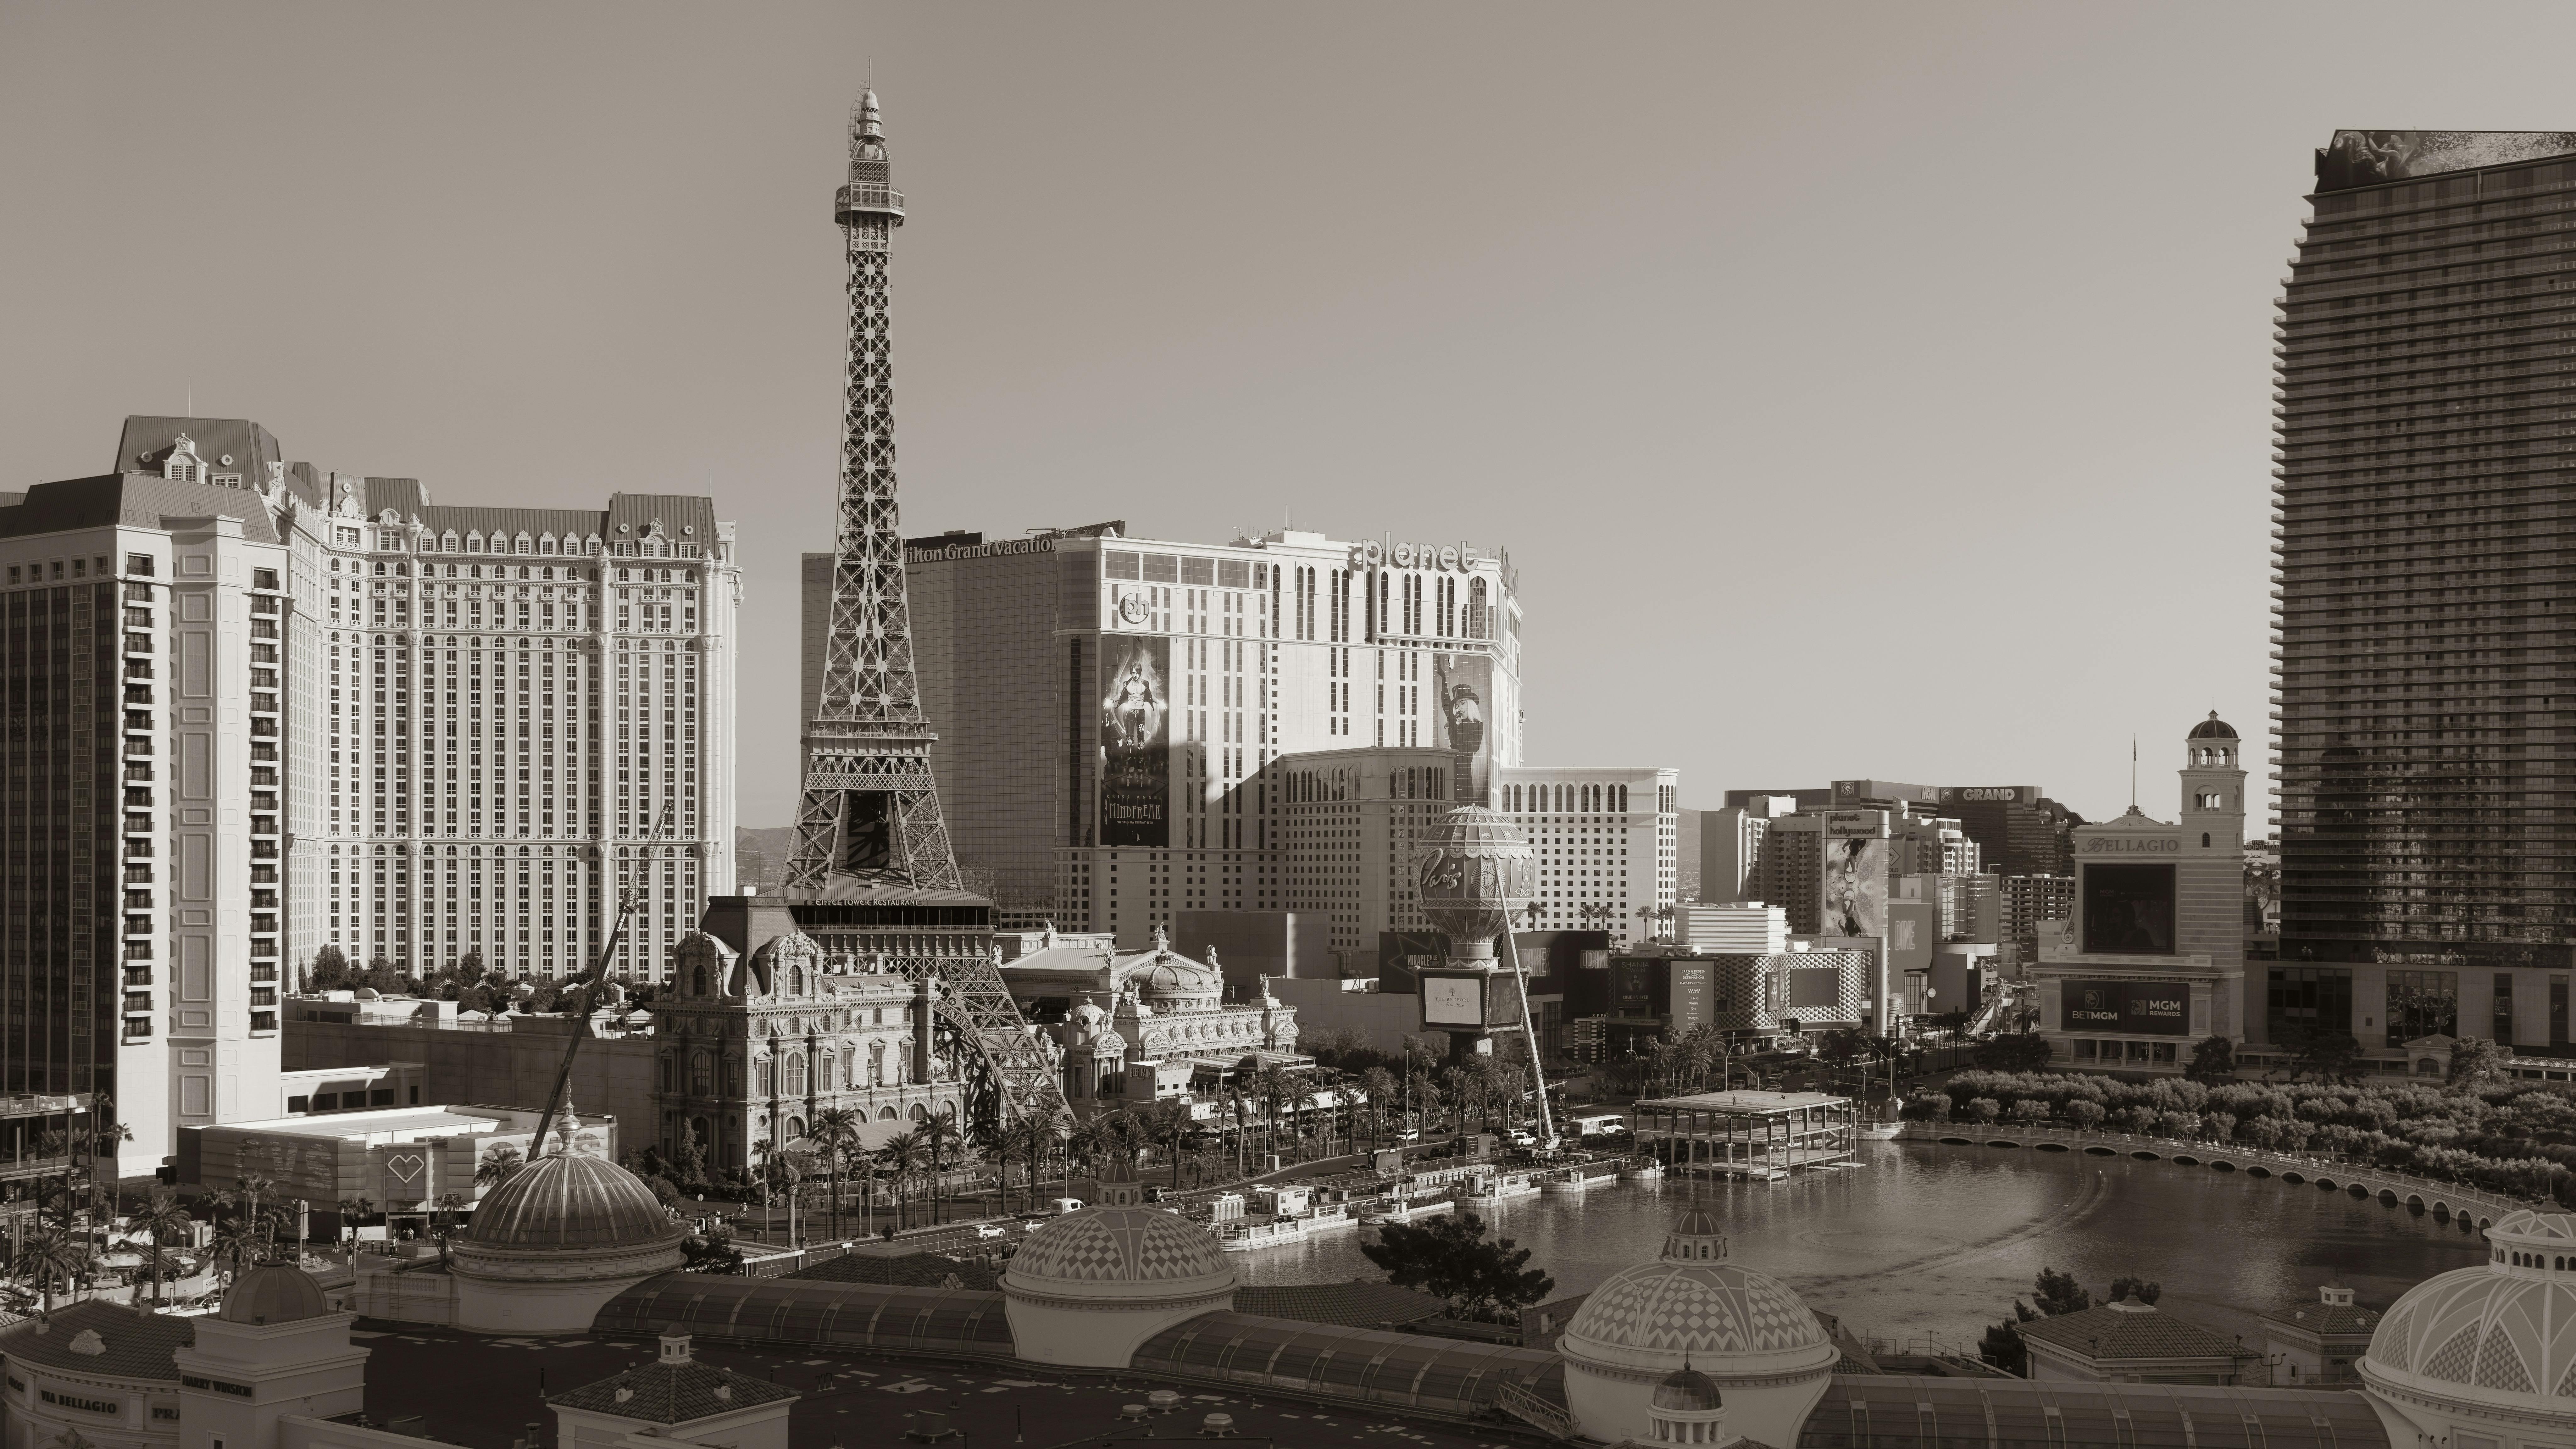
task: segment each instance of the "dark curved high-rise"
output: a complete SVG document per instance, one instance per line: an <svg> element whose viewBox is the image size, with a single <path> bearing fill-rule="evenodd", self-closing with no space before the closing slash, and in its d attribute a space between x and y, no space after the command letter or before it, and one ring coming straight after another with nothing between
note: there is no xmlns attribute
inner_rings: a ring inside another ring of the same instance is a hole
<svg viewBox="0 0 2576 1449"><path fill-rule="evenodd" d="M2272 1022L2313 1022L2321 1000L2366 1047L2384 1051L2437 1031L2518 1041L2528 1050L2566 1041L2566 976L2576 924L2576 683L2559 682L2576 640L2576 133L2341 132L2318 154L2312 216L2279 305L2275 511L2276 740L2282 862L2282 960L2269 989ZM2249 1026L2264 1031L2265 1004L2249 1002Z"/></svg>

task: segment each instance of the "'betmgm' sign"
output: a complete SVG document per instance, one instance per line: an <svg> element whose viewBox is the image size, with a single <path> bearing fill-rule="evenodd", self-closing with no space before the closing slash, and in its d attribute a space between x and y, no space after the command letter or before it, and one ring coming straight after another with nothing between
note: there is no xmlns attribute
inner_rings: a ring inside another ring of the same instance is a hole
<svg viewBox="0 0 2576 1449"><path fill-rule="evenodd" d="M2188 1024L2188 989L2180 984L2142 981L2114 982L2068 981L2065 986L2063 1016L2067 1030L2113 1032L2126 1034L2185 1035Z"/></svg>

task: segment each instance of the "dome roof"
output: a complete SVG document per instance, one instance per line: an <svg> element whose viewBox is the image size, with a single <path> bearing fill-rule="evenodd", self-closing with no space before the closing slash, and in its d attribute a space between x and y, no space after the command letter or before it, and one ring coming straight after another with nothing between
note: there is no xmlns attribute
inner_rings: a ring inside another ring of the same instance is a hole
<svg viewBox="0 0 2576 1449"><path fill-rule="evenodd" d="M1179 999L1222 995L1223 981L1219 972L1178 955L1160 954L1133 978L1139 992L1149 1003L1161 1003Z"/></svg>
<svg viewBox="0 0 2576 1449"><path fill-rule="evenodd" d="M225 1321L258 1325L277 1325L318 1317L332 1311L317 1281L296 1265L269 1262L241 1275L223 1297L218 1316Z"/></svg>
<svg viewBox="0 0 2576 1449"><path fill-rule="evenodd" d="M1043 1223L1031 1230L1006 1265L1004 1287L1061 1298L1122 1298L1139 1285L1165 1287L1175 1294L1231 1288L1234 1270L1208 1230L1171 1212L1139 1205L1090 1207Z"/></svg>
<svg viewBox="0 0 2576 1449"><path fill-rule="evenodd" d="M476 1209L467 1239L480 1246L525 1250L641 1247L681 1235L681 1227L639 1177L603 1157L555 1153L519 1169L482 1199Z"/></svg>
<svg viewBox="0 0 2576 1449"><path fill-rule="evenodd" d="M1654 1391L1651 1407L1660 1411L1683 1413L1707 1413L1723 1408L1717 1384L1686 1364L1664 1379Z"/></svg>
<svg viewBox="0 0 2576 1449"><path fill-rule="evenodd" d="M2205 721L2196 725L2186 737L2193 740L2208 739L2223 739L2234 740L2239 738L2237 731L2220 719L2213 709Z"/></svg>
<svg viewBox="0 0 2576 1449"><path fill-rule="evenodd" d="M1585 1357L1639 1364L1674 1355L1724 1369L1728 1357L1835 1354L1820 1322L1793 1291L1770 1276L1727 1260L1725 1240L1711 1211L1693 1204L1677 1221L1658 1260L1625 1267L1592 1292L1567 1326L1563 1340L1569 1351Z"/></svg>
<svg viewBox="0 0 2576 1449"><path fill-rule="evenodd" d="M2576 1216L2522 1211L2510 1214L2489 1230L2490 1262L2441 1274L2410 1289L2382 1317L2361 1366L2364 1374L2444 1399L2561 1413L2576 1412Z"/></svg>

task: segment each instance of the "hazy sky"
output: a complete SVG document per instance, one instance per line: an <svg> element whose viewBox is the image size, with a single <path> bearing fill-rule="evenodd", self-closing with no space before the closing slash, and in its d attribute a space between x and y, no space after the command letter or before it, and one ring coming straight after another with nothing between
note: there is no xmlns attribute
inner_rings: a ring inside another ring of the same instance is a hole
<svg viewBox="0 0 2576 1449"><path fill-rule="evenodd" d="M0 487L103 471L131 411L254 417L322 468L424 478L438 499L598 507L610 490L711 493L747 543L741 821L785 824L795 788L795 553L827 545L840 379L842 255L830 214L852 96L873 78L911 218L896 241L894 343L906 531L1020 530L1122 517L1147 536L1214 541L1273 526L1507 547L1525 583L1528 757L1537 764L1675 764L1694 807L1729 789L1863 775L1928 783L2035 783L2097 819L2125 807L2132 731L2143 740L2146 806L2170 815L2181 732L2213 705L2265 750L2271 311L2318 148L2336 127L2572 129L2570 8L2265 5L1336 6L0 5Z"/></svg>

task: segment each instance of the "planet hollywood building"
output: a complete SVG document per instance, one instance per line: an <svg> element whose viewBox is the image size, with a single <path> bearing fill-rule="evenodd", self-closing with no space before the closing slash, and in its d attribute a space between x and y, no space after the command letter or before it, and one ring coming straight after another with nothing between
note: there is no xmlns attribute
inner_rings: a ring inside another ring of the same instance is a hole
<svg viewBox="0 0 2576 1449"><path fill-rule="evenodd" d="M1521 609L1509 558L1461 541L1336 540L1287 530L1215 545L1138 540L1116 522L1004 541L962 533L910 541L906 573L922 703L941 734L931 756L960 865L996 899L998 925L1115 934L1132 945L1183 910L1321 910L1353 917L1340 945L1359 945L1372 927L1341 903L1300 891L1291 875L1286 755L1379 748L1436 750L1447 799L1485 798L1519 757ZM827 561L806 560L807 696L817 689Z"/></svg>

